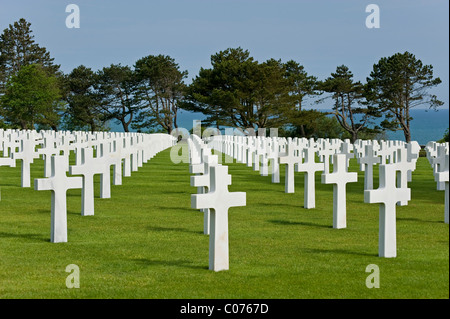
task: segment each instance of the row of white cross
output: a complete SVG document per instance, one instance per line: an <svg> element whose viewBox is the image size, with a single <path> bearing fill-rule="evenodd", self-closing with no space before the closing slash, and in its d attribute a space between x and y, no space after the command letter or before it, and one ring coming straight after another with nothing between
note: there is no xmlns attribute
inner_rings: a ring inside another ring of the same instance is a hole
<svg viewBox="0 0 450 319"><path fill-rule="evenodd" d="M346 228L346 183L357 182L357 172L348 172L349 159L355 158L364 172L364 202L369 203L380 203L379 232L379 257L396 257L396 205L405 206L411 199L411 191L406 185L410 181L419 155L420 147L417 142L406 143L398 141L368 141L358 140L353 144L348 140L311 139L297 138L259 137L218 135L207 138L208 146L254 169L259 170L261 175L266 176L271 172L273 183L280 183L279 164L285 164L285 193L294 193L294 171L305 172L304 207L310 209L315 207L315 173L319 171L323 172L321 181L325 184L333 184L333 228ZM446 191L445 222L448 223L448 164L441 164L440 172L435 179L447 185ZM379 163L379 189L373 189L373 166ZM433 162L448 160L448 144L439 145L440 159ZM192 147L194 154L191 158L200 162L198 147ZM321 161L316 163L316 153ZM333 172L329 171L331 162L333 166Z"/></svg>
<svg viewBox="0 0 450 319"><path fill-rule="evenodd" d="M437 183L437 190L445 190L445 223L449 224L449 158L449 143L444 143L428 142L425 148L427 158L433 169L434 178Z"/></svg>
<svg viewBox="0 0 450 319"><path fill-rule="evenodd" d="M15 166L18 159L22 161L22 187L30 187L30 164L41 155L44 159L44 167L43 178L34 179L34 190L51 190L51 242L67 242L67 215L66 192L70 189L82 189L81 203L81 216L94 215L94 175L100 174L100 198L111 198L111 192L110 170L113 166L113 185L122 185L122 176L131 176L131 172L135 171L159 152L174 145L175 138L167 134L119 133L96 132L96 133L61 131L63 132L27 130L0 130L0 149L3 153L3 157L0 157L0 165ZM69 157L71 150L76 154L75 165L69 166ZM80 176L67 176L67 171L72 175L82 175ZM97 153L94 157L94 148Z"/></svg>

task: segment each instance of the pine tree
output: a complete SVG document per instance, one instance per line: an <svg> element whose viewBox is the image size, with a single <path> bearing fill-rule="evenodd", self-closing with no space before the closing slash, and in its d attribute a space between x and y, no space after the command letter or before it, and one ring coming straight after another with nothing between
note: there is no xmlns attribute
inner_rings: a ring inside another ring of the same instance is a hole
<svg viewBox="0 0 450 319"><path fill-rule="evenodd" d="M31 24L24 19L22 17L20 20L15 22L6 29L3 32L0 36L0 94L4 93L5 85L10 78L14 75L24 66L34 64L38 64L42 65L44 70L50 75L51 74L55 75L58 71L60 66L53 63L54 59L50 57L50 53L45 48L40 46L36 43L32 34Z"/></svg>

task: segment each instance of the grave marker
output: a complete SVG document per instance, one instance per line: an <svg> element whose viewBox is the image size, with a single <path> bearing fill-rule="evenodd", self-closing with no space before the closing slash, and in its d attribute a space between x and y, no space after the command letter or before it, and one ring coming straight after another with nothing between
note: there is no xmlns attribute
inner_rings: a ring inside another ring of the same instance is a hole
<svg viewBox="0 0 450 319"><path fill-rule="evenodd" d="M324 163L319 163L315 162L315 153L313 149L308 148L304 149L305 159L303 163L297 163L297 172L305 172L304 181L304 208L308 209L315 208L315 173L319 171L324 171Z"/></svg>
<svg viewBox="0 0 450 319"><path fill-rule="evenodd" d="M229 269L229 256L228 233L228 211L230 207L246 206L246 192L228 192L228 185L231 185L231 175L229 175L227 166L218 165L211 167L210 178L210 191L206 194L195 194L191 195L191 207L196 209L207 208L211 208L210 217L209 264L209 270L220 271Z"/></svg>
<svg viewBox="0 0 450 319"><path fill-rule="evenodd" d="M411 198L411 190L408 188L396 188L396 171L395 164L381 164L379 168L379 188L375 190L368 190L364 191L364 201L367 203L379 203L379 256L389 258L396 257L397 252L396 241L396 204L400 201L409 201Z"/></svg>
<svg viewBox="0 0 450 319"><path fill-rule="evenodd" d="M51 237L50 239L52 243L67 242L67 210L66 193L68 189L76 189L82 187L82 177L67 177L66 172L67 160L66 156L52 156L51 162L52 172L51 176L48 178L35 179L34 184L34 188L39 191L44 190L51 190Z"/></svg>
<svg viewBox="0 0 450 319"><path fill-rule="evenodd" d="M333 161L334 162L333 169L333 173L322 174L322 183L327 184L333 184L333 228L339 229L342 228L346 228L346 184L352 182L357 182L357 172L348 172L347 165L347 158L345 154L333 154Z"/></svg>

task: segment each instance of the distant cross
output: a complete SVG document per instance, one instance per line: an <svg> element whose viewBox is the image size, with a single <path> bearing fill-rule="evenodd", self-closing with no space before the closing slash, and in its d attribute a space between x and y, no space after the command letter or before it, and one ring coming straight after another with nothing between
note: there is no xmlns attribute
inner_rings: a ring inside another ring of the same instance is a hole
<svg viewBox="0 0 450 319"><path fill-rule="evenodd" d="M443 169L436 174L435 180L438 182L444 183L445 185L445 200L444 219L445 223L449 224L449 154L445 154L445 161Z"/></svg>
<svg viewBox="0 0 450 319"><path fill-rule="evenodd" d="M272 137L272 143L269 147L268 159L270 162L271 172L272 178L271 176L272 183L280 183L279 161L279 147L278 138L276 137Z"/></svg>
<svg viewBox="0 0 450 319"><path fill-rule="evenodd" d="M330 162L330 158L334 153L335 155L335 150L329 147L326 146L328 146L328 142L324 142L324 146L320 151L319 149L318 154L324 164L324 173L329 173Z"/></svg>
<svg viewBox="0 0 450 319"><path fill-rule="evenodd" d="M408 162L411 162L416 163L419 156L420 149L421 149L420 145L416 141L412 141L412 142L406 144L407 152L407 158ZM408 176L408 182L411 182L412 180L412 170L411 170L407 172Z"/></svg>
<svg viewBox="0 0 450 319"><path fill-rule="evenodd" d="M211 208L210 217L209 262L209 269L214 271L229 270L229 255L228 232L228 211L230 207L246 206L246 192L228 192L228 185L231 185L231 175L229 175L227 166L218 165L211 167L210 178L210 191L206 194L195 194L191 195L191 206L196 209L207 208Z"/></svg>
<svg viewBox="0 0 450 319"><path fill-rule="evenodd" d="M44 146L41 148L37 150L37 153L43 156L44 162L44 177L50 177L51 173L51 159L52 155L59 155L60 151L56 146L55 148L55 141L54 137L49 135L49 136L44 137Z"/></svg>
<svg viewBox="0 0 450 319"><path fill-rule="evenodd" d="M261 138L257 137L255 137L255 154L253 164L253 169L254 171L258 171L260 170L260 166L261 158L263 152L263 148L261 144Z"/></svg>
<svg viewBox="0 0 450 319"><path fill-rule="evenodd" d="M445 145L438 145L437 147L437 151L436 156L431 158L431 163L433 166L433 174L436 178L436 175L440 172L444 170L445 164L445 159L446 149ZM445 188L445 184L441 182L437 182L437 190L444 190Z"/></svg>
<svg viewBox="0 0 450 319"><path fill-rule="evenodd" d="M306 148L304 151L305 155L305 159L303 163L297 163L297 172L305 172L304 183L304 208L308 209L315 208L315 173L319 171L324 171L324 163L319 163L315 162L315 153L313 149Z"/></svg>
<svg viewBox="0 0 450 319"><path fill-rule="evenodd" d="M322 183L327 184L333 184L333 228L339 229L342 228L346 228L346 183L357 182L357 172L348 172L347 163L347 159L345 154L334 154L333 157L334 166L333 164L333 173L322 174Z"/></svg>
<svg viewBox="0 0 450 319"><path fill-rule="evenodd" d="M355 157L355 155L356 154L352 153L353 147L349 140L345 140L341 145L339 153L344 154L346 155L347 161L347 166L349 163L350 159Z"/></svg>
<svg viewBox="0 0 450 319"><path fill-rule="evenodd" d="M109 166L100 158L95 158L93 155L93 147L82 148L81 152L82 156L81 163L78 165L71 166L69 171L71 175L83 175L82 196L81 214L84 216L94 215L94 175L101 174L101 180L100 185L101 189L100 193L104 192L106 185L109 182L107 178L109 175ZM102 186L104 182L105 186ZM101 196L99 197L106 198Z"/></svg>
<svg viewBox="0 0 450 319"><path fill-rule="evenodd" d="M263 176L268 176L269 174L269 165L268 150L270 146L268 138L264 137L263 136L261 141L260 156L260 175Z"/></svg>
<svg viewBox="0 0 450 319"><path fill-rule="evenodd" d="M397 176L397 188L407 188L408 178L408 172L415 170L415 162L409 162L407 156L407 148L401 147L396 150L396 162L393 164L396 166ZM400 201L396 204L400 206L406 206L408 201Z"/></svg>
<svg viewBox="0 0 450 319"><path fill-rule="evenodd" d="M55 243L62 242L67 242L67 212L66 193L68 189L77 189L82 187L82 177L66 177L67 157L63 155L64 156L52 156L51 161L51 168L52 172L50 177L48 178L35 179L34 184L35 190L52 190L51 201L51 242Z"/></svg>
<svg viewBox="0 0 450 319"><path fill-rule="evenodd" d="M295 182L294 179L294 167L302 158L295 156L296 147L293 141L286 143L286 153L279 158L279 164L285 164L285 193L294 193Z"/></svg>
<svg viewBox="0 0 450 319"><path fill-rule="evenodd" d="M373 149L373 145L369 144L365 146L365 155L362 157L358 157L358 162L361 166L362 169L364 166L364 190L368 190L373 189L373 166L380 163L381 162L381 158L375 154L375 152Z"/></svg>
<svg viewBox="0 0 450 319"><path fill-rule="evenodd" d="M123 139L119 137L120 138L116 138L112 139L112 145L113 151L108 154L109 156L109 161L113 167L113 185L122 185L122 157Z"/></svg>
<svg viewBox="0 0 450 319"><path fill-rule="evenodd" d="M210 181L211 167L218 165L218 156L209 154L210 155L203 155L203 163L198 165L204 166L201 170L201 175L191 176L190 181L191 186L194 186L198 188L198 194L208 193L210 188ZM202 210L204 214L204 234L209 235L210 231L210 208L204 208L200 210Z"/></svg>
<svg viewBox="0 0 450 319"><path fill-rule="evenodd" d="M22 187L30 187L30 169L31 171L30 165L33 163L34 159L39 157L38 153L35 150L36 144L33 137L26 134L22 138L21 142L21 147L19 152L13 153L12 157L14 160L18 159L22 161L22 165L21 184Z"/></svg>
<svg viewBox="0 0 450 319"><path fill-rule="evenodd" d="M379 208L379 256L389 258L396 257L397 248L396 245L396 203L400 201L409 201L411 198L411 190L408 188L396 188L396 169L395 164L381 164L379 168L379 188L375 190L368 190L364 191L364 201L367 203L380 203Z"/></svg>
<svg viewBox="0 0 450 319"><path fill-rule="evenodd" d="M132 167L131 158L132 154L131 141L131 137L129 136L123 136L121 142L118 143L122 143L121 148L122 155L124 160L123 163L123 177L127 177L131 176Z"/></svg>

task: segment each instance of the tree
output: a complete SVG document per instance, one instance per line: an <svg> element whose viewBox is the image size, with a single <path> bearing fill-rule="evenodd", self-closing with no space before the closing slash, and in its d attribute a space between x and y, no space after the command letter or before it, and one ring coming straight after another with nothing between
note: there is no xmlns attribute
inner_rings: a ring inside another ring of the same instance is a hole
<svg viewBox="0 0 450 319"><path fill-rule="evenodd" d="M449 142L450 141L449 134L450 136L449 129L448 127L444 133L443 137L439 140L436 142L441 143Z"/></svg>
<svg viewBox="0 0 450 319"><path fill-rule="evenodd" d="M440 78L433 78L433 69L432 65L425 65L412 54L408 52L397 53L389 57L383 57L373 67L372 71L367 79L366 98L373 105L381 112L385 113L385 120L381 123L383 127L392 130L403 130L405 141L410 143L411 139L411 130L410 123L412 119L410 112L411 109L420 105L428 105L429 108L436 109L444 103L436 98L436 96L428 93L427 90L441 83Z"/></svg>
<svg viewBox="0 0 450 319"><path fill-rule="evenodd" d="M180 101L183 99L185 88L184 80L187 76L187 71L180 71L179 66L171 56L157 55L159 56L149 55L138 60L135 65L136 76L138 83L136 94L138 100L140 104L141 110L137 120L133 127L138 129L147 128L153 129L159 125L170 134L172 130L178 127L177 122L177 114Z"/></svg>
<svg viewBox="0 0 450 319"><path fill-rule="evenodd" d="M271 59L263 63L259 63L250 56L249 52L239 47L235 49L231 48L222 51L211 56L211 69L201 68L199 73L189 87L185 103L183 103L183 108L192 111L201 112L207 116L206 124L214 124L218 127L221 125L239 127L244 129L249 128L278 127L286 121L285 110L289 107L288 82L285 76L285 68L281 62Z"/></svg>
<svg viewBox="0 0 450 319"><path fill-rule="evenodd" d="M292 60L285 63L286 77L288 81L288 85L290 86L289 93L292 99L293 109L292 107L290 117L297 122L300 118L304 117L305 119L309 118L310 113L304 113L303 106L305 98L309 96L319 95L320 94L317 88L318 82L316 77L308 75L303 66L297 62ZM306 137L307 135L305 128L305 124L299 124L297 132L299 137Z"/></svg>
<svg viewBox="0 0 450 319"><path fill-rule="evenodd" d="M364 85L358 81L359 82L354 82L352 73L347 66L341 65L336 68L336 72L331 74L327 79L319 84L319 88L324 91L332 94L331 97L334 101L334 106L332 107L333 113L341 126L346 131L350 134L352 143L358 139L358 134L363 131L368 129L367 125L370 123L370 119L374 116L378 116L373 107L369 106L363 107L362 102L364 90ZM323 101L324 99L318 100Z"/></svg>
<svg viewBox="0 0 450 319"><path fill-rule="evenodd" d="M134 94L135 94L137 85L136 77L134 71L129 68L131 67L111 64L109 67L105 67L98 72L98 81L97 83L98 93L102 101L101 106L102 112L106 120L111 119L115 119L121 123L125 132L129 132L130 126L139 110Z"/></svg>
<svg viewBox="0 0 450 319"><path fill-rule="evenodd" d="M22 17L20 20L15 22L6 29L3 32L0 36L0 94L4 93L6 82L24 66L35 64L40 64L48 74L56 75L60 66L53 63L54 59L50 57L50 55L46 48L42 47L35 43L31 28L30 29L31 24L24 19Z"/></svg>
<svg viewBox="0 0 450 319"><path fill-rule="evenodd" d="M339 123L334 116L329 116L331 113L310 109L312 110L304 110L300 111L296 114L297 116L292 117L289 124L284 126L279 132L279 136L292 137L297 137L301 136L307 138L337 138L342 139L347 138L346 132Z"/></svg>
<svg viewBox="0 0 450 319"><path fill-rule="evenodd" d="M22 67L16 74L11 76L10 80L5 84L5 94L0 98L1 112L5 120L13 127L17 127L23 129L35 129L35 124L39 125L43 128L48 128L57 129L63 108L63 105L60 100L61 96L57 78L53 75L49 75L44 70L42 66L38 64L30 64Z"/></svg>
<svg viewBox="0 0 450 319"><path fill-rule="evenodd" d="M98 82L98 75L89 68L81 65L72 70L70 74L66 75L64 79L65 88L67 92L65 99L68 106L67 106L65 122L65 128L71 130L81 130L88 129L92 132L106 129L104 128L106 116L102 112L100 96L96 89L96 86Z"/></svg>

